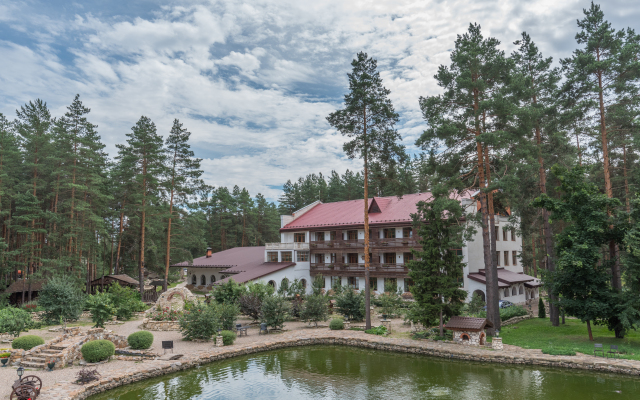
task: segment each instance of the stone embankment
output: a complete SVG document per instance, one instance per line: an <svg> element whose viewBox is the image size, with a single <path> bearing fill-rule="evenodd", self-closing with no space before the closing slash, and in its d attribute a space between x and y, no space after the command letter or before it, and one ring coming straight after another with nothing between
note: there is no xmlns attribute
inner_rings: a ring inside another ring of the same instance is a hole
<svg viewBox="0 0 640 400"><path fill-rule="evenodd" d="M311 332L289 332L273 336L273 339L258 343L220 347L216 348L213 342L210 350L187 355L176 361L154 360L133 364L127 368L84 386L76 385L70 382L60 382L52 386L44 388L38 400L79 400L104 391L142 380L195 367L204 364L233 357L289 347L315 345L342 345L388 351L417 354L460 360L509 364L571 368L585 370L640 376L640 361L604 359L590 356L557 356L545 355L538 351L526 350L514 347L511 351L507 345L504 351L497 351L482 347L460 345L422 340L400 339L377 336L354 331L333 331L322 329Z"/></svg>

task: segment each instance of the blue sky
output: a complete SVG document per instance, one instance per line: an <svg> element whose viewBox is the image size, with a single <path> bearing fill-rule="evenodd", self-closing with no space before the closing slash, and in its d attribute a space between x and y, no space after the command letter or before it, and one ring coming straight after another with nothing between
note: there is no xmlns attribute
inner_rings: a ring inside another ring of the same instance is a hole
<svg viewBox="0 0 640 400"><path fill-rule="evenodd" d="M306 2L289 0L225 1L22 1L3 0L0 6L0 111L11 119L20 105L37 97L46 100L55 116L61 115L76 93L91 110L90 119L96 125L111 155L141 114L148 116L156 123L159 133L166 137L173 119L178 117L191 132L196 155L204 159L205 180L212 185L241 186L275 201L284 182L309 173L362 168L359 161L346 159L342 151L343 138L329 127L324 117L339 107L347 85L346 74L356 53L361 50L378 59L381 73L401 120L398 127L409 150L424 127L417 98L439 93L433 77L439 64L446 64L456 35L463 33L471 22L481 23L485 36L496 36L508 53L523 30L528 32L547 56L567 57L575 47L576 22L589 1L355 1L333 0ZM640 31L640 4L636 1L614 0L601 3L607 18L619 29L629 26Z"/></svg>

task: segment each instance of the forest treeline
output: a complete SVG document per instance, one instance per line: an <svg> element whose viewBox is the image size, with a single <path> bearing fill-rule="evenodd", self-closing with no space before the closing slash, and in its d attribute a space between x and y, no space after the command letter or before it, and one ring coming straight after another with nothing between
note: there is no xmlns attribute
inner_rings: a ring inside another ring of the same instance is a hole
<svg viewBox="0 0 640 400"><path fill-rule="evenodd" d="M85 284L105 274L122 272L138 278L140 266L164 276L168 265L203 255L209 245L216 251L239 246L254 246L278 240L279 214L276 206L259 193L253 198L245 188L210 187L201 180L200 160L194 157L189 144L190 134L177 119L163 136L151 120L144 116L131 128L125 143L117 145L117 154L110 158L105 152L96 126L90 122L90 109L76 96L64 115L53 117L45 102L39 99L19 107L13 122L0 113L0 260L2 281L6 285L20 276L32 281L59 274L70 276ZM31 297L27 288L25 301Z"/></svg>

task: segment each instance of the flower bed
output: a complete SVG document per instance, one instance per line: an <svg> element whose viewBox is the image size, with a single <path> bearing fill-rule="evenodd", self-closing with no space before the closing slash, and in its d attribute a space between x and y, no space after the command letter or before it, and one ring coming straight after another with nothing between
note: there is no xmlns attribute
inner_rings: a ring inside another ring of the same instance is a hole
<svg viewBox="0 0 640 400"><path fill-rule="evenodd" d="M182 311L173 310L168 307L161 309L157 309L152 312L148 314L148 319L152 321L178 321L183 313Z"/></svg>

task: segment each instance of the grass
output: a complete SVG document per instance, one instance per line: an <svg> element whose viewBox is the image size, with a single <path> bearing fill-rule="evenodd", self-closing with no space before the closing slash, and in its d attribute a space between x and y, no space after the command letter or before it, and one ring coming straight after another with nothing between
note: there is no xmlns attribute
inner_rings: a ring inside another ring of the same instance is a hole
<svg viewBox="0 0 640 400"><path fill-rule="evenodd" d="M503 339L503 343L518 346L529 349L541 349L545 354L566 355L572 355L576 352L593 355L594 343L602 343L606 353L611 345L618 345L620 351L625 353L621 358L640 360L640 331L631 331L626 334L624 339L616 339L613 332L609 331L605 326L592 326L594 341L589 341L586 324L578 320L570 319L566 320L566 324L558 327L551 327L549 319L533 318L514 325L506 326L500 331L500 335Z"/></svg>

